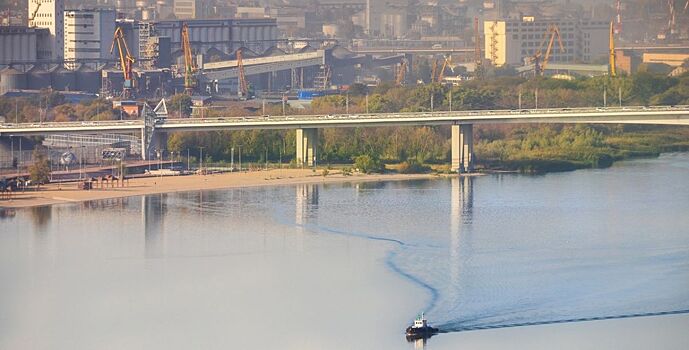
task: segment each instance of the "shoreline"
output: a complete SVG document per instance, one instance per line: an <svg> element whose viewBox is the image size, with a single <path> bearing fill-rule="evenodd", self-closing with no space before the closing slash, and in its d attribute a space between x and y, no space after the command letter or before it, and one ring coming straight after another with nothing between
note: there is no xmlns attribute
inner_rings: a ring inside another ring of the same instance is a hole
<svg viewBox="0 0 689 350"><path fill-rule="evenodd" d="M116 187L96 188L89 190L83 190L77 189L78 183L46 184L39 190L13 193L11 199L0 200L0 208L24 208L78 202L166 193L272 186L358 182L395 181L400 181L443 178L450 175L428 174L357 174L346 176L336 171L331 171L330 175L324 176L318 172L314 172L310 169L273 169L251 172L239 172L203 175L168 176L137 178L130 179L124 187ZM476 176L482 174L470 174L462 176Z"/></svg>

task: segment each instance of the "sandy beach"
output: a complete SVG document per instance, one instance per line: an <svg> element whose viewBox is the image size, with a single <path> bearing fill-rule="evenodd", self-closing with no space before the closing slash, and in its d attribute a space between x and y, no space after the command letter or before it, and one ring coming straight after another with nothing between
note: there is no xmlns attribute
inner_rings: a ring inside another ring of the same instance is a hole
<svg viewBox="0 0 689 350"><path fill-rule="evenodd" d="M49 184L41 187L41 189L14 193L10 199L0 199L0 207L7 208L16 208L49 205L63 203L164 193L246 187L314 183L364 182L377 181L394 181L437 178L442 175L424 174L405 175L401 174L354 174L346 177L338 171L334 170L324 177L320 171L314 172L309 169L271 169L273 170L202 175L172 176L137 178L130 179L123 187L113 187L107 186L103 188L94 183L95 188L91 190L82 190L77 188L78 183Z"/></svg>

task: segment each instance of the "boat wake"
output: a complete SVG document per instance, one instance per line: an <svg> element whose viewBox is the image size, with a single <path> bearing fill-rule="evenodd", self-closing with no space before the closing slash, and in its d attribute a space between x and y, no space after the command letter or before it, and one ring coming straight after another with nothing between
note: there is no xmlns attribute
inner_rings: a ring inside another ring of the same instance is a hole
<svg viewBox="0 0 689 350"><path fill-rule="evenodd" d="M302 224L298 226L317 232L322 232L376 241L388 242L395 244L398 248L390 250L385 259L386 266L391 270L402 277L426 290L430 294L430 299L427 307L423 310L432 310L435 306L439 296L439 290L410 273L405 271L399 266L395 262L400 249L418 248L418 245L407 243L401 240L377 236L365 233L340 230L329 227L326 227L314 224Z"/></svg>
<svg viewBox="0 0 689 350"><path fill-rule="evenodd" d="M515 323L493 324L487 324L483 325L477 324L472 325L471 322L464 322L460 321L447 323L439 326L440 333L460 332L493 329L512 328L530 326L555 324L584 322L605 320L622 319L644 317L661 316L683 314L689 314L689 309L685 309L683 310L678 310L642 313L636 313L615 315L588 317L565 319L536 321Z"/></svg>

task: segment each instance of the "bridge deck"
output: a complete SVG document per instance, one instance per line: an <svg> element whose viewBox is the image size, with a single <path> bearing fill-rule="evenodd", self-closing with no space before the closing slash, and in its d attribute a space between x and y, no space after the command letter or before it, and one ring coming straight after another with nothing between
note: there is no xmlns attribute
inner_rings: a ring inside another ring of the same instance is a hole
<svg viewBox="0 0 689 350"><path fill-rule="evenodd" d="M223 118L203 119L198 118L170 119L162 120L156 124L155 129L163 131L191 131L233 129L283 129L345 127L362 127L408 125L494 124L505 123L582 123L593 124L604 123L627 124L689 125L689 106L673 106L671 107L631 107L587 108L500 110L419 112L415 113L340 114L328 115L307 115ZM0 136L19 135L42 135L62 133L127 133L140 132L144 125L142 120L125 120L120 121L45 123L0 124Z"/></svg>

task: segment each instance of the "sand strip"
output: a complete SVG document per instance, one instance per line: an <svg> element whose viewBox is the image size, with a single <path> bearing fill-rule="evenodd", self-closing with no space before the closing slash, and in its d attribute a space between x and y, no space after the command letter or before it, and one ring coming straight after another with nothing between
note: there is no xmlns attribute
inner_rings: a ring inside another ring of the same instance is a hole
<svg viewBox="0 0 689 350"><path fill-rule="evenodd" d="M332 171L327 177L308 169L273 169L273 170L205 175L172 176L139 178L130 179L128 185L112 188L108 186L102 189L94 183L97 188L90 190L79 190L76 183L60 184L51 184L43 186L40 190L14 193L10 200L4 199L0 200L0 207L9 208L31 207L63 203L163 193L247 187L317 183L367 182L376 181L395 181L439 178L443 175L421 174L408 175L398 174L356 174L349 176L344 176L338 171Z"/></svg>

